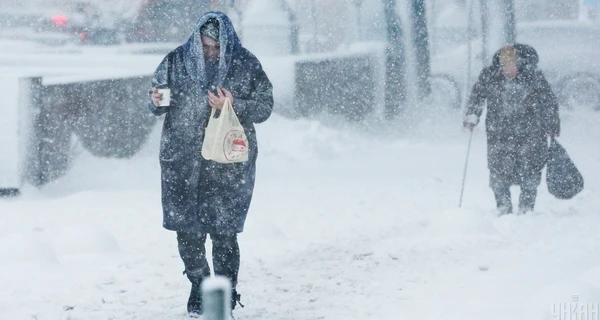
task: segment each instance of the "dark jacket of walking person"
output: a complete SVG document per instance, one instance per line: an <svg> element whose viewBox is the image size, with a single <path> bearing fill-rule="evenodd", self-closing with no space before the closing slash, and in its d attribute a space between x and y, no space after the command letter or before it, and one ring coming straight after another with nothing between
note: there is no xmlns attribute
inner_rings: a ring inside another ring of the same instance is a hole
<svg viewBox="0 0 600 320"><path fill-rule="evenodd" d="M205 252L205 241L208 234L213 242L212 252L214 273L228 277L232 285L232 309L238 304L240 297L236 289L240 258L237 234L242 232L253 194L258 148L254 124L266 121L270 116L273 106L272 85L257 58L243 47L229 18L221 12L208 12L200 18L194 31L187 42L170 52L157 67L152 80L152 100L148 107L156 115L165 115L159 154L161 168L163 221L164 228L176 231L179 251L185 267L184 272L192 283L192 288L188 302L188 313L197 315L202 313L201 282L211 274ZM249 143L249 160L241 163L223 164L205 160L201 155L204 133L212 108L221 109L226 99L232 101L234 110L245 130ZM160 107L161 94L157 88L171 88L171 102L169 107Z"/></svg>
<svg viewBox="0 0 600 320"><path fill-rule="evenodd" d="M519 185L521 190L519 201L519 211L523 213L534 209L539 184L541 180L541 172L546 162L548 146L547 137L554 137L560 135L560 123L558 111L558 102L542 72L537 66L539 59L537 52L532 46L517 44L503 47L494 55L492 65L483 70L473 88L469 99L463 126L471 130L478 124L485 105L487 104L486 124L488 165L490 173L490 186L494 193L499 214L512 213L512 201L509 188L513 185Z"/></svg>

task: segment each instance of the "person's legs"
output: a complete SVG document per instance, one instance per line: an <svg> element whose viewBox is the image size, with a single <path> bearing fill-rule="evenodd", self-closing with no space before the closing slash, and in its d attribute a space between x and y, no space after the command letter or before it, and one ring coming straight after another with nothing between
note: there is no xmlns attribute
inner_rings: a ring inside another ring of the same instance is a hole
<svg viewBox="0 0 600 320"><path fill-rule="evenodd" d="M522 213L530 212L534 210L537 194L537 189L541 181L541 170L532 170L523 174L523 179L520 186L521 187L521 191L519 199L519 212Z"/></svg>
<svg viewBox="0 0 600 320"><path fill-rule="evenodd" d="M188 300L187 309L190 314L202 315L202 298L201 285L204 278L210 276L210 268L206 259L205 242L206 238L206 234L198 233L177 232L177 237L179 253L185 267L185 273L192 284L190 295Z"/></svg>
<svg viewBox="0 0 600 320"><path fill-rule="evenodd" d="M239 246L236 234L228 235L211 235L213 246L212 254L213 258L213 266L215 274L227 277L231 281L232 293L231 299L232 297L231 306L233 310L238 303L240 300L240 296L237 292L236 287L238 280L238 275L240 264L240 255Z"/></svg>
<svg viewBox="0 0 600 320"><path fill-rule="evenodd" d="M522 213L530 212L534 210L536 198L537 196L537 187L529 188L527 188L521 187L521 191L519 199L519 212Z"/></svg>
<svg viewBox="0 0 600 320"><path fill-rule="evenodd" d="M511 193L510 192L509 185L498 184L491 186L495 197L496 203L496 207L499 215L512 213L513 210L512 205Z"/></svg>
<svg viewBox="0 0 600 320"><path fill-rule="evenodd" d="M537 194L537 188L541 182L542 170L546 162L547 154L547 142L545 137L529 137L528 139L524 139L521 145L517 161L518 180L521 190L519 201L519 213L526 213L534 210Z"/></svg>
<svg viewBox="0 0 600 320"><path fill-rule="evenodd" d="M512 213L512 200L510 190L510 186L513 184L515 167L516 155L513 141L511 140L504 141L494 140L488 140L488 166L490 173L490 186L492 189L495 197L497 210L499 215Z"/></svg>

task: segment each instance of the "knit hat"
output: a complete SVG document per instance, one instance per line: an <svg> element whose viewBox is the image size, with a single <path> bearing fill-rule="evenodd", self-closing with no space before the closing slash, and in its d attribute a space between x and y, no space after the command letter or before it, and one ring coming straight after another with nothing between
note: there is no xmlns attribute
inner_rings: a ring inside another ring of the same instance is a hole
<svg viewBox="0 0 600 320"><path fill-rule="evenodd" d="M211 18L212 19L208 19L206 23L200 28L200 34L211 38L217 41L219 41L220 36L219 27L219 23L217 19Z"/></svg>

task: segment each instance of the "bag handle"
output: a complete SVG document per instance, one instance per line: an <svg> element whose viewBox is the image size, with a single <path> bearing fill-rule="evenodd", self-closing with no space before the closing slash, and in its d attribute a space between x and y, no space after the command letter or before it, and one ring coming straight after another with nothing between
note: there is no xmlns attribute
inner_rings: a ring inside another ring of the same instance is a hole
<svg viewBox="0 0 600 320"><path fill-rule="evenodd" d="M227 111L225 104L224 106L220 111L219 118L218 116L217 122L218 122L216 130L217 132L221 132L223 124L224 116L227 116L228 109ZM217 109L215 108L211 108L211 119L213 118L215 113ZM215 158L215 153L217 149L218 148L212 148L210 149L214 152L211 155L211 159Z"/></svg>
<svg viewBox="0 0 600 320"><path fill-rule="evenodd" d="M231 123L231 113L233 112L231 103L229 99L227 97L221 110L221 116L225 117L224 120L229 121L230 125Z"/></svg>
<svg viewBox="0 0 600 320"><path fill-rule="evenodd" d="M209 121L214 118L217 108L211 108L211 112L210 114ZM207 160L213 159L214 157L214 150L215 148L211 146L211 148L210 148L212 152L211 154L207 156ZM218 121L217 131L220 131L222 126L222 121ZM220 119L222 116L222 114L220 114L219 117ZM214 143L214 142L215 141L211 142ZM206 131L206 128L205 129Z"/></svg>
<svg viewBox="0 0 600 320"><path fill-rule="evenodd" d="M232 106L230 101L227 97L226 100L221 110L220 111L219 118L227 117L228 118L224 118L231 121L231 114L233 111ZM219 132L221 131L223 123L223 120L219 120L218 123L216 130ZM211 108L210 120L211 119L213 119L215 115L217 109L215 108ZM214 153L210 155L210 158L214 158L214 154L215 148L211 148L213 152Z"/></svg>
<svg viewBox="0 0 600 320"><path fill-rule="evenodd" d="M230 111L229 116L229 120L232 126L241 126L241 124L238 119L234 109L229 98L226 98L226 102L224 106L226 105Z"/></svg>
<svg viewBox="0 0 600 320"><path fill-rule="evenodd" d="M210 117L209 119L214 117L216 110L216 108L212 108L211 106L211 112Z"/></svg>

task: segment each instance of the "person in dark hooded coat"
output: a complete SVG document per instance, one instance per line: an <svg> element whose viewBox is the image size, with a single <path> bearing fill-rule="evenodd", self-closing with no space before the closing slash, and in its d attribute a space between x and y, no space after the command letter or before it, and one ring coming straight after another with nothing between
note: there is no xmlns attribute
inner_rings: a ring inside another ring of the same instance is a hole
<svg viewBox="0 0 600 320"><path fill-rule="evenodd" d="M542 72L537 66L539 59L537 52L533 47L523 44L507 45L494 54L492 65L483 70L473 88L469 100L463 125L471 131L478 124L484 106L487 102L487 111L486 122L488 165L490 172L490 185L494 194L499 214L513 213L510 189L511 185L519 185L521 190L519 201L519 212L523 213L534 210L538 187L541 181L541 172L546 162L548 146L547 137L554 137L560 135L560 123L558 111L558 102Z"/></svg>
<svg viewBox="0 0 600 320"><path fill-rule="evenodd" d="M213 244L212 252L214 273L228 277L232 285L232 310L241 298L236 289L240 258L237 234L242 232L253 194L258 147L254 124L266 121L270 116L273 106L272 85L257 58L242 45L229 18L222 12L208 12L200 18L194 31L186 43L176 48L165 57L154 73L152 82L151 101L148 106L155 115L165 115L160 146L159 158L161 167L163 222L164 228L177 232L178 249L185 267L185 273L193 285L187 305L190 315L202 314L201 282L211 274L205 252L205 240L209 234ZM230 100L249 141L249 160L241 163L223 164L205 160L201 155L204 133L212 108L221 109L226 99ZM171 104L167 107L159 107L161 95L157 89L169 87L171 91Z"/></svg>

